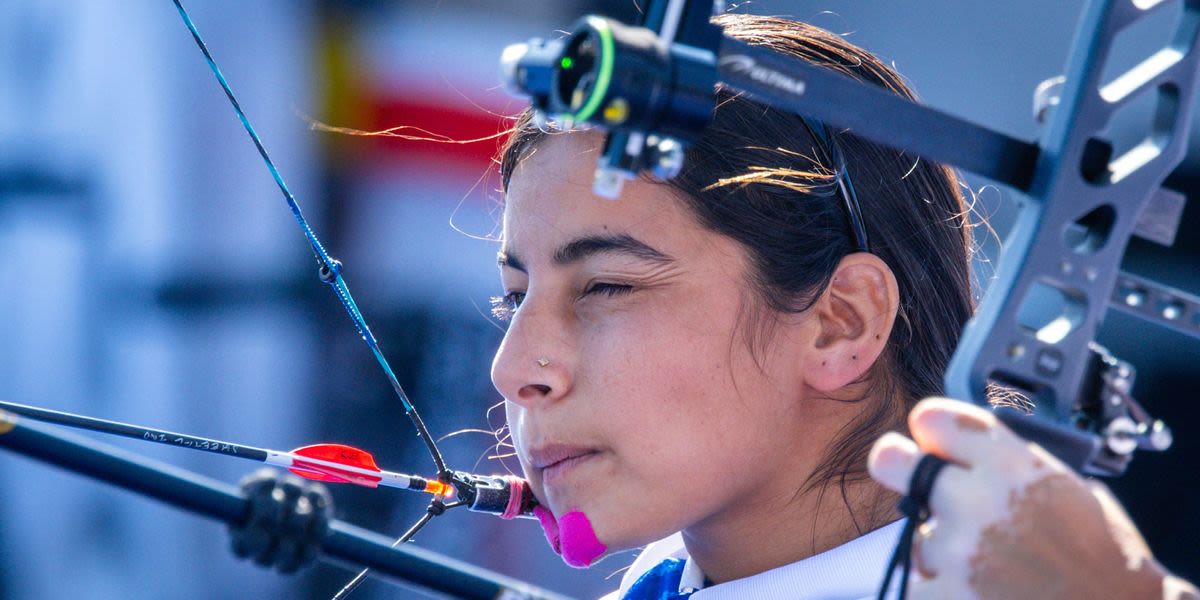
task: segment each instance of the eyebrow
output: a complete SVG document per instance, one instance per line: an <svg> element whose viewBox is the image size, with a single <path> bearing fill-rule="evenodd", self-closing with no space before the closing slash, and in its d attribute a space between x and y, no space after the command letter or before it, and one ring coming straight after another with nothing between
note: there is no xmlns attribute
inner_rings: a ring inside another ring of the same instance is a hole
<svg viewBox="0 0 1200 600"><path fill-rule="evenodd" d="M560 266L572 265L599 254L623 254L645 261L662 264L673 262L674 258L627 234L615 235L588 235L574 239L560 246L553 254L553 262ZM501 250L497 256L497 261L500 266L507 266L523 272L528 271L520 259L510 251Z"/></svg>
<svg viewBox="0 0 1200 600"><path fill-rule="evenodd" d="M521 261L512 253L501 249L497 254L497 264L501 267L509 267L519 271L527 273L527 269Z"/></svg>

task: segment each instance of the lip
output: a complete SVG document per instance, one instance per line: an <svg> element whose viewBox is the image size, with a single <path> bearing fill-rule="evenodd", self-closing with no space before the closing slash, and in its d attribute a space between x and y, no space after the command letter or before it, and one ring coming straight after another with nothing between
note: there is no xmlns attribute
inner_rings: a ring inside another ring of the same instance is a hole
<svg viewBox="0 0 1200 600"><path fill-rule="evenodd" d="M541 474L543 485L551 488L556 487L562 483L568 476L582 466L599 456L598 452L593 451L582 455L565 459L552 464L542 469Z"/></svg>
<svg viewBox="0 0 1200 600"><path fill-rule="evenodd" d="M530 450L529 457L531 466L540 471L544 485L550 485L561 480L578 467L599 455L599 450L589 447L560 444L547 444Z"/></svg>

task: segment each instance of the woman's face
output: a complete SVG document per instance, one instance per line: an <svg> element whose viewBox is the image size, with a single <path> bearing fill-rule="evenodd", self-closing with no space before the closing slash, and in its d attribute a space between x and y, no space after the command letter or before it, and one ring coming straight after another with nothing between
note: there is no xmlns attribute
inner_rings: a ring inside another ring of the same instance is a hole
<svg viewBox="0 0 1200 600"><path fill-rule="evenodd" d="M629 180L619 200L605 200L590 193L600 136L576 132L545 139L516 167L507 194L500 259L504 292L518 304L493 364L492 380L506 400L507 417L521 465L539 500L558 515L575 510L585 512L600 540L612 551L641 545L680 530L789 501L797 492L797 479L776 474L811 467L803 407L805 315L780 316L770 343L755 361L746 338L746 320L758 305L748 283L747 255L737 243L702 228L667 186Z"/></svg>

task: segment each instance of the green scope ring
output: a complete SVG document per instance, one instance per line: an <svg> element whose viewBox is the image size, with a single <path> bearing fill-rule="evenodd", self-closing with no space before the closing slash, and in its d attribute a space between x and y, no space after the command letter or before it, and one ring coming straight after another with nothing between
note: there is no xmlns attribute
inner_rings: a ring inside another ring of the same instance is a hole
<svg viewBox="0 0 1200 600"><path fill-rule="evenodd" d="M598 110L610 84L613 70L614 52L614 43L612 30L604 19L593 16L587 16L584 21L598 34L601 43L600 64L596 82L590 95L577 112L566 115L576 123L586 122Z"/></svg>

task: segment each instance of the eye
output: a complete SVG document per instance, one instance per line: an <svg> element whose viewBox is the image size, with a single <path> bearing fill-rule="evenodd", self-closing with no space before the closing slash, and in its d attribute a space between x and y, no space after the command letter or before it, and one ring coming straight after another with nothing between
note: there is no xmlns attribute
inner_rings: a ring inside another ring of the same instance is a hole
<svg viewBox="0 0 1200 600"><path fill-rule="evenodd" d="M494 318L501 321L509 321L524 300L526 292L510 292L502 296L495 296L490 298L491 312Z"/></svg>
<svg viewBox="0 0 1200 600"><path fill-rule="evenodd" d="M583 294L584 296L597 294L601 294L607 296L616 296L631 293L634 289L633 285L597 282L586 288Z"/></svg>

